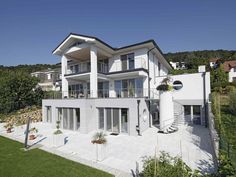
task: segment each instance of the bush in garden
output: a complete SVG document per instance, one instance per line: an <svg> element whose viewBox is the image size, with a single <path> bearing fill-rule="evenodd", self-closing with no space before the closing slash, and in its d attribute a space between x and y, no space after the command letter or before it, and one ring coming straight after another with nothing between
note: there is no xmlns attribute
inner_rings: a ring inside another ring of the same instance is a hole
<svg viewBox="0 0 236 177"><path fill-rule="evenodd" d="M231 114L232 113L234 115L236 115L236 91L233 91L229 93L229 107L228 108Z"/></svg>

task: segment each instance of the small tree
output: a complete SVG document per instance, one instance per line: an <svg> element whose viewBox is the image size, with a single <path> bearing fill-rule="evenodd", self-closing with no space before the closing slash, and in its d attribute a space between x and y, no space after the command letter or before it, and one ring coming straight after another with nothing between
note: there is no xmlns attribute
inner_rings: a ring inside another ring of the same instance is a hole
<svg viewBox="0 0 236 177"><path fill-rule="evenodd" d="M211 76L211 82L212 88L219 87L225 87L228 83L228 76L227 74L224 70L223 64L220 64L219 67L213 70L212 69Z"/></svg>

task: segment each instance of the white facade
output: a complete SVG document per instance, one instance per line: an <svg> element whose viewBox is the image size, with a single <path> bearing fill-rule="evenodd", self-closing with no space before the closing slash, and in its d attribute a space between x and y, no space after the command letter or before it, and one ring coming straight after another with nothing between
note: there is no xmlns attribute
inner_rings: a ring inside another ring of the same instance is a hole
<svg viewBox="0 0 236 177"><path fill-rule="evenodd" d="M120 48L113 48L99 39L92 37L82 35L70 34L52 53L61 57L62 98L58 100L43 100L43 120L46 122L51 122L54 128L56 120L61 120L61 127L66 129L77 130L83 133L95 130L101 130L114 133L125 133L131 135L138 135L153 125L159 118L159 107L158 103L159 97L159 93L156 89L162 79L166 77L171 67L164 57L154 41L148 41ZM188 104L184 101L188 100L190 105L194 104L203 105L202 86L202 82L199 86L199 90L197 90L189 83L196 78L200 83L199 74L197 76L193 75L189 77L183 76L174 76L172 78L183 79L185 89L173 94L173 100L182 100L184 104ZM194 91L194 88L197 92L195 97L186 93ZM47 118L52 116L52 119Z"/></svg>
<svg viewBox="0 0 236 177"><path fill-rule="evenodd" d="M56 69L48 69L44 71L39 71L31 73L31 76L34 77L38 78L39 80L38 86L44 91L60 91L60 81L59 83L60 77L60 70Z"/></svg>
<svg viewBox="0 0 236 177"><path fill-rule="evenodd" d="M180 70L187 69L185 62L172 62L171 60L170 64L172 65L173 69Z"/></svg>
<svg viewBox="0 0 236 177"><path fill-rule="evenodd" d="M233 68L232 67L228 73L229 82L231 82L236 81L236 67Z"/></svg>

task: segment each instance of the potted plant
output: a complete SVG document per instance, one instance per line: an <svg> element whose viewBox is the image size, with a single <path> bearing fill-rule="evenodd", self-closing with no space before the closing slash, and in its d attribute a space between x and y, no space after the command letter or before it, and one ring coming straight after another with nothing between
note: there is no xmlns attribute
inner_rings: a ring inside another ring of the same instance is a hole
<svg viewBox="0 0 236 177"><path fill-rule="evenodd" d="M171 83L171 79L168 77L164 78L161 82L161 83L156 89L162 92L166 92L174 90L173 89L173 87Z"/></svg>
<svg viewBox="0 0 236 177"><path fill-rule="evenodd" d="M57 124L56 126L57 130L53 133L52 140L52 144L54 147L58 147L64 145L65 140L65 136L61 130L60 129L60 122L59 120L55 123Z"/></svg>
<svg viewBox="0 0 236 177"><path fill-rule="evenodd" d="M159 132L165 133L167 130L171 125L174 121L174 108L173 97L172 93L173 87L171 83L171 79L168 77L166 78L164 78L161 83L157 88L160 92L160 98L159 96L160 103L159 101L160 113L160 128Z"/></svg>
<svg viewBox="0 0 236 177"><path fill-rule="evenodd" d="M97 132L93 137L92 141L90 142L96 145L96 161L101 161L105 159L105 153L107 140L105 136L106 136L106 134L102 132Z"/></svg>
<svg viewBox="0 0 236 177"><path fill-rule="evenodd" d="M39 130L34 127L30 129L29 132L30 136L29 134L29 140L33 140L36 139L36 134L38 131Z"/></svg>
<svg viewBox="0 0 236 177"><path fill-rule="evenodd" d="M6 128L6 132L9 133L11 133L12 132L13 124L12 122L7 122L7 124L3 127Z"/></svg>

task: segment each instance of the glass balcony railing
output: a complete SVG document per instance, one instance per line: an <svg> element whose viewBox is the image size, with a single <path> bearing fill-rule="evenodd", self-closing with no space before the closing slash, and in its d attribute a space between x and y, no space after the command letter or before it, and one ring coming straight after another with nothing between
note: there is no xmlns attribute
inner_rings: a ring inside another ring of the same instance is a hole
<svg viewBox="0 0 236 177"><path fill-rule="evenodd" d="M89 72L91 71L91 68L90 63L77 63L79 64L72 65L68 67L70 69L67 69L67 74L77 74ZM108 73L108 64L98 62L97 69L98 73Z"/></svg>

